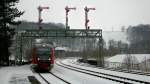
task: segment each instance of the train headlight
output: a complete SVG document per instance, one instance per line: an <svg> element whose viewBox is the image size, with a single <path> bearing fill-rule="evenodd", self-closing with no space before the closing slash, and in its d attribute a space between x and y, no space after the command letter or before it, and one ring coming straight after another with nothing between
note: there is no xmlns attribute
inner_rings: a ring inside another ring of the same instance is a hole
<svg viewBox="0 0 150 84"><path fill-rule="evenodd" d="M38 60L40 60L39 57Z"/></svg>

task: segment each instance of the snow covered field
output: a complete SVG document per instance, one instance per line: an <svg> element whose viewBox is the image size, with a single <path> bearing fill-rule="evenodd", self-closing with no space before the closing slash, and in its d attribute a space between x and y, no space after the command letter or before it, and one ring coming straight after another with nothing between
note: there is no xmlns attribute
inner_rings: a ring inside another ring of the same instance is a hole
<svg viewBox="0 0 150 84"><path fill-rule="evenodd" d="M130 58L130 66L131 64L132 68L143 71L150 71L150 54L118 54L116 55L111 57L107 59L106 60L106 67L113 68L120 67L120 68L126 65L124 64L127 63L129 64L128 58L129 60ZM137 66L133 66L133 64L135 65Z"/></svg>
<svg viewBox="0 0 150 84"><path fill-rule="evenodd" d="M130 55L130 57L134 58L135 63L140 63L146 60L150 59L150 54L120 54L113 56L107 59L106 61L111 62L115 62L122 63L126 61L124 61L127 56Z"/></svg>

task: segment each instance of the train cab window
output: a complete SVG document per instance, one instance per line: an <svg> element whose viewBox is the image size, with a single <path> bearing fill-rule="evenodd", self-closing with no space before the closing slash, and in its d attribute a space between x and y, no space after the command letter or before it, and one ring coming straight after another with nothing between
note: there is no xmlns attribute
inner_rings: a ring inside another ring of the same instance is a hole
<svg viewBox="0 0 150 84"><path fill-rule="evenodd" d="M39 60L46 60L50 59L50 49L46 48L38 48L37 51L37 55Z"/></svg>

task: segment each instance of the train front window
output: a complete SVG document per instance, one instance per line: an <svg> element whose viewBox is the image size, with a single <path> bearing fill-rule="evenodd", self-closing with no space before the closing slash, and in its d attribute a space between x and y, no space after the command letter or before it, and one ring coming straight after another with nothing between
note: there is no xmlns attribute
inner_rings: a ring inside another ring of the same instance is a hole
<svg viewBox="0 0 150 84"><path fill-rule="evenodd" d="M42 60L46 60L50 59L50 49L44 48L41 48L37 49L37 51L38 59Z"/></svg>

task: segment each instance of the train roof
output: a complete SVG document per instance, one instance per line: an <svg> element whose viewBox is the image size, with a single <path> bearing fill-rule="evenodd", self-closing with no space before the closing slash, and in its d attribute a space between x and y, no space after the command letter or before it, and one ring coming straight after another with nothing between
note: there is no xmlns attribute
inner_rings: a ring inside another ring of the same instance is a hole
<svg viewBox="0 0 150 84"><path fill-rule="evenodd" d="M54 47L54 45L46 43L37 43L33 45L36 47Z"/></svg>

